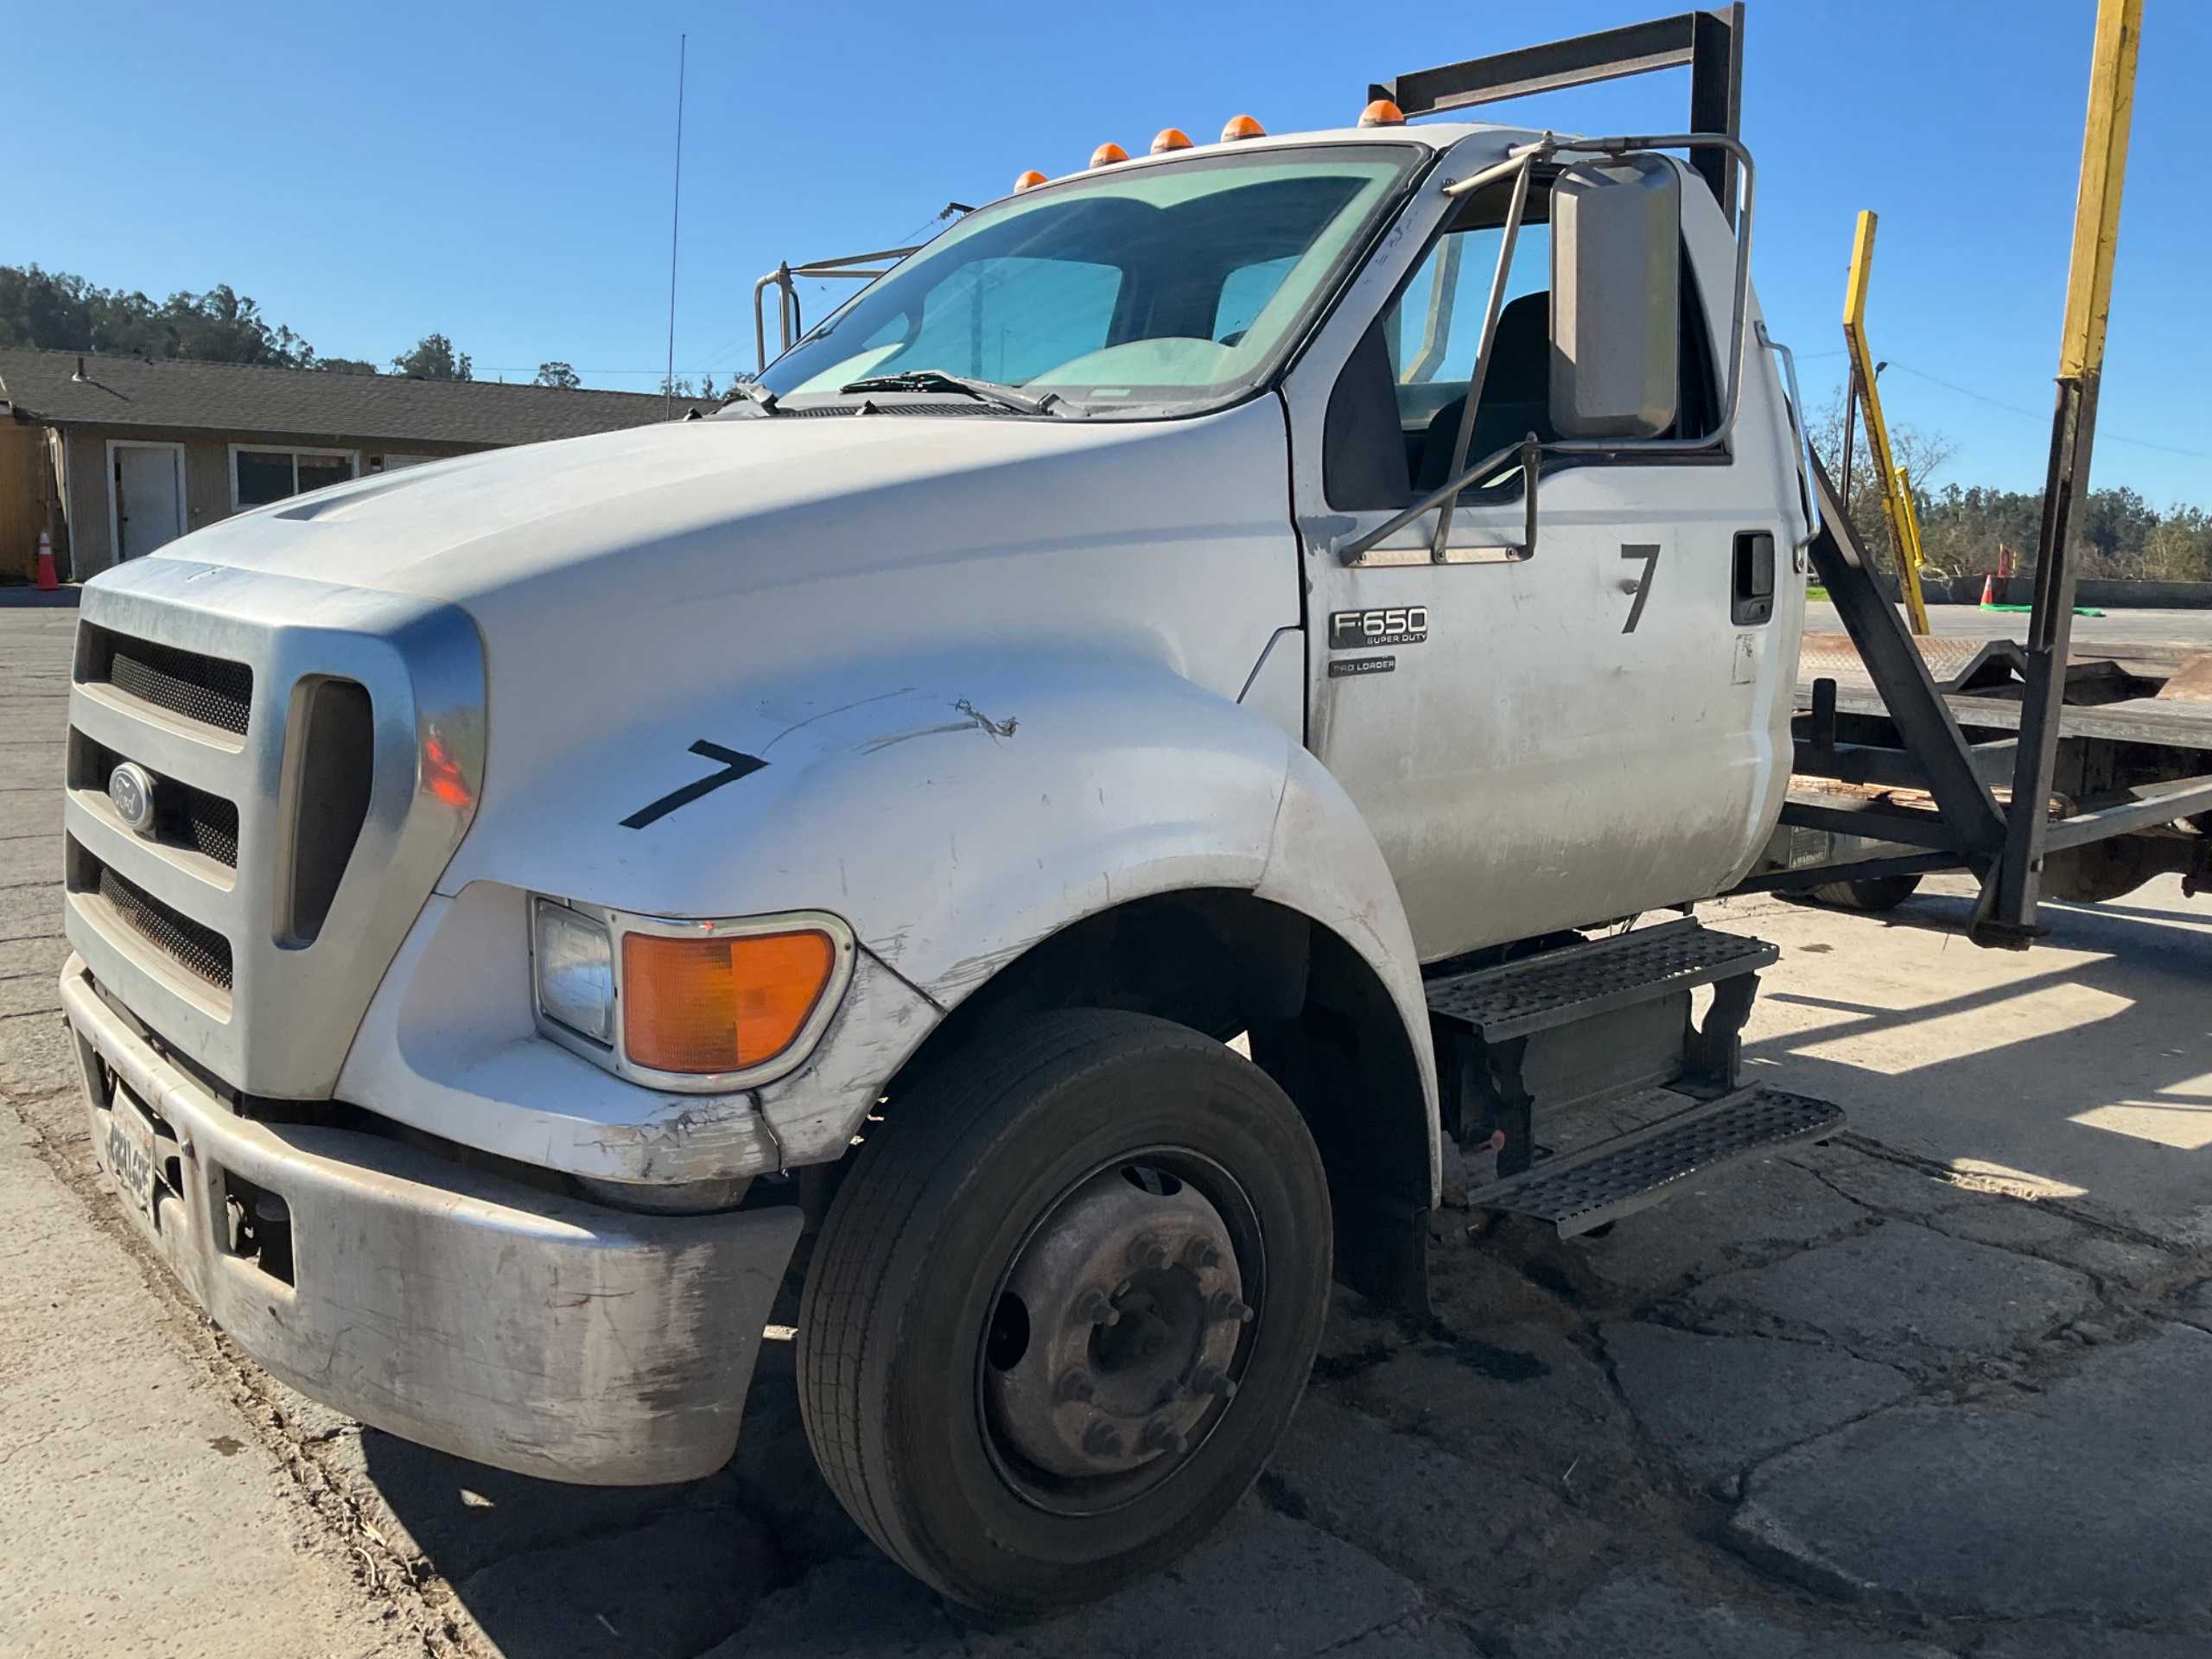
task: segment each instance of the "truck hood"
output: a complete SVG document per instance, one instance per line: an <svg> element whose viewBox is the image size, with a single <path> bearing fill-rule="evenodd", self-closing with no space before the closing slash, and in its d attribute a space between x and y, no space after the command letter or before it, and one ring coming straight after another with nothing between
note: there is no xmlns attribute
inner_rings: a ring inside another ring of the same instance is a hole
<svg viewBox="0 0 2212 1659"><path fill-rule="evenodd" d="M650 547L677 555L682 566L666 584L632 567L601 602L668 585L702 598L699 582L752 584L770 550L806 542L809 565L872 556L840 533L874 506L902 516L962 501L960 543L971 545L987 504L977 497L1012 469L1043 465L1100 478L1099 459L1156 446L1160 426L1002 419L934 404L918 414L686 421L486 452L354 480L232 518L171 544L160 556L448 601L474 609L519 586L558 578L612 555L632 563ZM717 531L743 541L746 556L705 564L682 558L687 546L703 555Z"/></svg>
<svg viewBox="0 0 2212 1659"><path fill-rule="evenodd" d="M474 455L351 482L223 521L171 543L156 559L451 602L473 619L485 646L487 747L484 825L502 797L556 776L627 777L649 753L658 768L697 768L685 747L703 737L742 747L738 734L772 733L847 699L940 692L950 707L1008 656L1138 658L1233 702L1277 629L1299 623L1298 560L1289 517L1284 412L1268 396L1213 415L1170 422L1095 423L994 417L941 403L914 414L723 418L677 423Z"/></svg>

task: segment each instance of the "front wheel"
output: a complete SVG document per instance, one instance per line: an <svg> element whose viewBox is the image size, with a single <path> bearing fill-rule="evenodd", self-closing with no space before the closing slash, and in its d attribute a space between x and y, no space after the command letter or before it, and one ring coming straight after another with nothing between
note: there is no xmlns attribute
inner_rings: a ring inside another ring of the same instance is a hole
<svg viewBox="0 0 2212 1659"><path fill-rule="evenodd" d="M952 1599L989 1611L1028 1613L1086 1602L1166 1564L1207 1532L1260 1472L1298 1402L1325 1319L1331 1266L1331 1217L1320 1157L1297 1109L1263 1071L1198 1032L1148 1016L1104 1010L1042 1014L942 1067L874 1127L826 1219L802 1304L798 1360L803 1416L818 1464L842 1505L889 1554Z"/></svg>

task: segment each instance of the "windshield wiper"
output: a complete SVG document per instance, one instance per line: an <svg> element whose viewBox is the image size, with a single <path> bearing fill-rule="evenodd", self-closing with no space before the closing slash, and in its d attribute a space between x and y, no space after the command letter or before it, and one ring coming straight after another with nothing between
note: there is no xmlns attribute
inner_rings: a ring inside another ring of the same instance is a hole
<svg viewBox="0 0 2212 1659"><path fill-rule="evenodd" d="M841 395L879 391L957 392L1016 413L1034 416L1049 415L1060 395L1055 391L1034 399L1015 389L994 382L932 369L911 371L864 378L841 385Z"/></svg>
<svg viewBox="0 0 2212 1659"><path fill-rule="evenodd" d="M763 413L772 416L780 413L778 395L769 388L755 381L738 380L732 384L725 395L725 404L734 399L744 399L758 406Z"/></svg>

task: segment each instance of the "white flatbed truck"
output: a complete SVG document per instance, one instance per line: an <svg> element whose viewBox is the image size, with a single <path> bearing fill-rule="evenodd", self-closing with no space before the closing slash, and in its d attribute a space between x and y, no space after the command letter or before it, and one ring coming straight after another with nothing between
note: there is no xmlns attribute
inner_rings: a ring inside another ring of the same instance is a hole
<svg viewBox="0 0 2212 1659"><path fill-rule="evenodd" d="M1732 133L1738 11L1651 24L1695 74L1691 133L1596 140L1441 121L1238 138L1099 165L974 210L804 336L714 417L451 461L339 486L225 520L85 589L69 715L65 997L94 1135L128 1206L207 1313L276 1376L391 1433L528 1475L610 1484L698 1477L729 1457L772 1298L810 1230L798 1358L807 1430L831 1488L884 1549L953 1599L1015 1611L1080 1602L1169 1560L1214 1523L1261 1470L1300 1395L1336 1275L1396 1308L1420 1311L1443 1136L1496 1163L1480 1202L1586 1230L1726 1162L1835 1131L1837 1107L1740 1082L1738 1038L1770 947L1695 922L1596 931L1738 888L1996 864L2006 830L1975 754L1878 595L1810 457L1750 285L1751 159ZM1833 696L1797 709L1806 569L1817 560L1883 700L1840 736ZM1537 1156L1545 1116L1653 1084L1679 1091L1678 1116L1569 1159ZM1527 80L1526 54L1408 76L1381 92L1427 115ZM1925 785L1933 810L1791 804L1793 772ZM1651 65L1647 41L1553 47L1550 81ZM1843 868L1808 869L1807 834L1874 850ZM2160 795L2162 836L2208 802Z"/></svg>

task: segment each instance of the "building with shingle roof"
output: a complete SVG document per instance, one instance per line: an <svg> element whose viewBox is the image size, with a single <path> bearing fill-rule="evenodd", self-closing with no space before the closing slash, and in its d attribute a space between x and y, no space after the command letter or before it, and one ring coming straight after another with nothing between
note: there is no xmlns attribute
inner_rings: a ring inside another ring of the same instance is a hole
<svg viewBox="0 0 2212 1659"><path fill-rule="evenodd" d="M29 575L37 532L49 531L61 569L78 580L238 511L345 479L483 449L614 430L669 418L662 396L477 381L432 381L409 377L0 347L0 579Z"/></svg>

